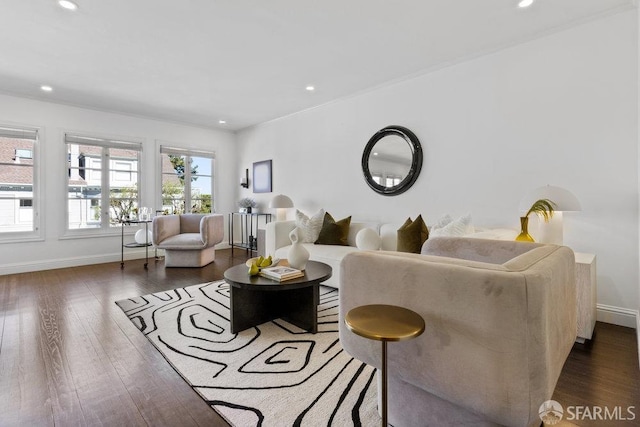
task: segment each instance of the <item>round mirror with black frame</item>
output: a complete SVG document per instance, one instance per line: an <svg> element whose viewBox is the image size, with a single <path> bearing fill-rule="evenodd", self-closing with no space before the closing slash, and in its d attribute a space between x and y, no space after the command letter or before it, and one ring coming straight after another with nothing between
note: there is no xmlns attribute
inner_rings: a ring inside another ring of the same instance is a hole
<svg viewBox="0 0 640 427"><path fill-rule="evenodd" d="M397 195L406 191L414 184L421 170L423 159L421 144L415 134L407 128L400 126L387 126L374 134L368 142L364 150L362 158L362 168L366 182L376 192L388 196Z"/></svg>

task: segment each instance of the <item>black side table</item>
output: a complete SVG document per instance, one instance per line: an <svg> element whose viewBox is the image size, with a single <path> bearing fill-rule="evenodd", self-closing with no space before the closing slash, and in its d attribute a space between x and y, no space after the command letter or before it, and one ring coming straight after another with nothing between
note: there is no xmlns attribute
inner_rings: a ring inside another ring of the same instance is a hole
<svg viewBox="0 0 640 427"><path fill-rule="evenodd" d="M229 214L229 244L231 247L233 256L234 247L242 248L246 250L248 255L251 256L252 252L257 252L258 248L258 228L260 224L260 218L264 218L264 224L271 222L273 216L269 213L248 213L234 212ZM240 242L234 242L234 236L235 226L236 222L239 226L240 230Z"/></svg>
<svg viewBox="0 0 640 427"><path fill-rule="evenodd" d="M148 226L153 220L121 220L121 269L125 268L124 267L124 248L138 248L145 247L145 259L144 268L148 269L148 248L153 243L148 241ZM124 231L125 225L138 225L143 223L145 226L145 243L139 243L135 242L129 243L124 243Z"/></svg>

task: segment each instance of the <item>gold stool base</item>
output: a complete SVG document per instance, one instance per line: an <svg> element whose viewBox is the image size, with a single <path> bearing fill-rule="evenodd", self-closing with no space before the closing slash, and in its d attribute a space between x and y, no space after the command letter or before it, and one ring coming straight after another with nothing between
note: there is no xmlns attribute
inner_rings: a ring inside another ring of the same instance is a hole
<svg viewBox="0 0 640 427"><path fill-rule="evenodd" d="M351 309L345 316L345 323L348 329L356 334L369 339L382 341L382 425L386 427L388 423L387 392L387 342L408 340L416 337L423 333L426 324L420 315L408 309L390 305L366 305Z"/></svg>

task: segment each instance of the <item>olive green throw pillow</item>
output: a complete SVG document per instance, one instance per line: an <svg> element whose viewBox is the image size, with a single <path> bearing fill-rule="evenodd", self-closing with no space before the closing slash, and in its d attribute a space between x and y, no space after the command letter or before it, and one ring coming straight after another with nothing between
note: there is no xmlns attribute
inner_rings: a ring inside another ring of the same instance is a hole
<svg viewBox="0 0 640 427"><path fill-rule="evenodd" d="M327 211L324 216L323 224L318 238L315 242L316 244L335 245L340 245L347 246L349 241L347 241L349 230L351 216L348 217L336 222L332 216Z"/></svg>
<svg viewBox="0 0 640 427"><path fill-rule="evenodd" d="M401 252L420 253L423 244L428 238L429 234L428 229L421 215L419 215L414 222L409 217L402 226L397 230L397 251Z"/></svg>

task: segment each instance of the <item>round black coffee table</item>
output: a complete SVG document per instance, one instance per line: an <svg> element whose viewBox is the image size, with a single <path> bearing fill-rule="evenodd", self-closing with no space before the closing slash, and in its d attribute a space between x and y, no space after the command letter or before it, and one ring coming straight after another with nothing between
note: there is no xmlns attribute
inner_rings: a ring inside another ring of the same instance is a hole
<svg viewBox="0 0 640 427"><path fill-rule="evenodd" d="M310 332L317 333L317 307L319 303L319 284L332 276L332 269L329 265L315 261L307 261L305 275L299 278L279 282L259 276L248 276L248 266L243 264L232 267L225 271L224 276L225 281L230 285L230 320L232 333L236 333L251 327L279 318Z"/></svg>

